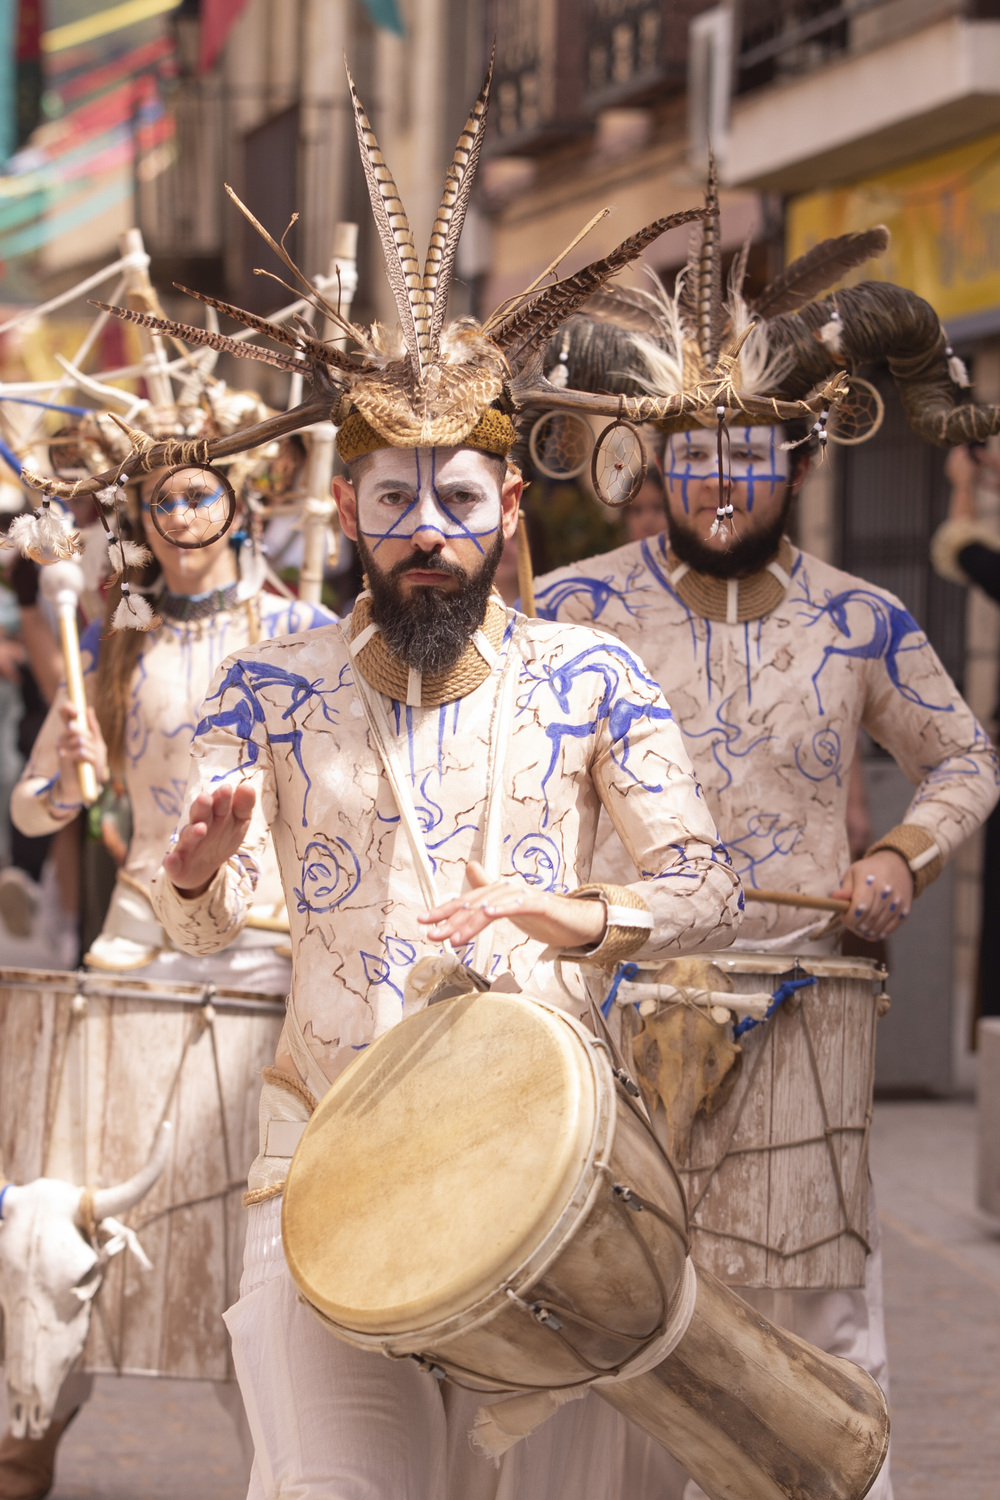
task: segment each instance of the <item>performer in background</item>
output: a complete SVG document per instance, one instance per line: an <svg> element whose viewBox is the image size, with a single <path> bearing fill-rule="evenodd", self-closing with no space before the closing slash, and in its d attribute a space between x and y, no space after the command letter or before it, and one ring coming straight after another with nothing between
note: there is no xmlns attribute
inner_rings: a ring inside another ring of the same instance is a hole
<svg viewBox="0 0 1000 1500"><path fill-rule="evenodd" d="M787 517L809 461L808 429L774 424L778 401L795 399L833 369L918 346L927 354L922 382L903 392L912 422L945 443L986 414L963 406L944 418L956 400L943 335L930 307L894 286L863 284L807 307L821 253L784 273L782 287L758 299L762 317L751 332L738 264L725 310L707 290L702 322L688 301L718 240L717 201L710 183L706 229L678 296L627 294L631 314L646 308L648 336L581 319L549 351L568 363L569 385L596 391L615 386L613 371L634 370L633 390L688 394L688 408L665 421L666 533L556 571L536 583L536 605L543 618L608 630L641 656L671 704L718 825L749 896L756 888L846 900L845 927L869 939L886 938L909 917L913 903L997 800L997 763L992 747L914 619L893 595L799 550L786 536ZM729 1241L728 1278L765 1314L826 1350L861 1363L884 1385L887 1377L877 1225L873 1213L866 1286L773 1291L744 1282L745 1247ZM893 755L916 790L904 820L852 859L846 834L847 797L861 727ZM748 900L739 947L784 955L812 951L830 917ZM725 328L746 339L722 401L709 388ZM606 825L597 866L605 879L627 880L632 872L631 855ZM884 230L844 237L836 276L885 245ZM888 1463L871 1491L876 1500L891 1500ZM606 296L602 316L613 317L613 298ZM685 1500L703 1493L691 1483Z"/></svg>
<svg viewBox="0 0 1000 1500"><path fill-rule="evenodd" d="M556 308L571 308L671 222L660 221L604 260L487 323L443 326L448 281L482 133L485 88L459 142L423 278L408 275L413 243L397 193L356 99L358 131L405 345L380 357L386 331L351 329L364 357L336 378L346 391L337 445L350 477L335 486L343 527L363 558L368 585L345 624L239 650L225 661L210 688L195 737L185 819L152 889L156 913L175 944L194 954L212 954L238 936L252 910L269 829L278 855L292 930L293 982L283 1043L262 1099L262 1152L250 1176L248 1245L240 1300L227 1317L257 1454L250 1494L465 1499L517 1493L519 1500L611 1500L638 1493L622 1462L626 1423L591 1396L563 1410L495 1467L468 1443L478 1396L437 1382L413 1362L380 1359L336 1341L299 1302L280 1240L281 1191L288 1168L288 1130L270 1146L274 1122L304 1126L310 1107L358 1052L446 983L468 987L470 968L490 982L569 1003L555 976L555 956L597 967L629 954L662 955L730 943L739 923L739 885L696 784L667 704L631 651L591 631L524 620L490 592L499 556L516 525L522 478L506 461L514 441L510 365L542 348ZM644 875L620 887L589 882L599 808L603 807Z"/></svg>
<svg viewBox="0 0 1000 1500"><path fill-rule="evenodd" d="M166 540L150 521L150 497L158 478L154 473L129 491L127 528L130 540L151 552L138 583L155 623L147 630L113 629L122 601L121 585L112 586L104 618L87 628L80 645L90 706L87 725L78 723L64 687L58 691L11 800L12 819L26 836L53 834L74 820L84 806L77 769L82 761L94 765L102 789L112 776L123 780L131 811L132 833L103 928L83 960L88 967L149 981L209 983L284 997L290 976L283 897L276 862L269 843L260 851L258 884L247 930L224 952L193 958L174 947L153 913L147 890L181 810L190 747L209 682L223 656L250 643L329 624L334 617L327 610L266 592L245 508L228 535L202 548L181 548ZM91 1390L92 1376L73 1373L64 1384L52 1423L42 1438L4 1436L0 1443L0 1497L4 1500L40 1500L52 1484L57 1443ZM175 509L177 536L190 541L202 523L197 509L180 496ZM107 572L107 544L99 531L96 577ZM254 396L252 411L262 414Z"/></svg>
<svg viewBox="0 0 1000 1500"><path fill-rule="evenodd" d="M931 539L931 561L937 572L949 582L979 587L994 603L1000 603L1000 529L977 516L976 489L982 483L995 488L1000 481L1000 456L979 445L975 447L957 446L947 455L946 472L951 488L948 514ZM996 921L1000 903L1000 813L994 811L986 823L983 855L982 900L977 989L977 1015L1000 1016L1000 924ZM996 741L1000 702L994 706L991 728Z"/></svg>

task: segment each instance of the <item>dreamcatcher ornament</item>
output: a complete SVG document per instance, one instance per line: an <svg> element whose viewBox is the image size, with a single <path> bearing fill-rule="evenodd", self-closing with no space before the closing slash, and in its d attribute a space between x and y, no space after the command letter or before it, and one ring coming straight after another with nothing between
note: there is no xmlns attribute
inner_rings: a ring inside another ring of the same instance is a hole
<svg viewBox="0 0 1000 1500"><path fill-rule="evenodd" d="M195 466L186 465L168 470L157 482L149 501L150 519L158 534L171 545L186 550L204 548L221 539L229 530L235 518L238 506L235 490L226 475L219 469L209 465Z"/></svg>
<svg viewBox="0 0 1000 1500"><path fill-rule="evenodd" d="M647 467L646 453L638 428L620 415L601 432L594 447L591 463L591 477L597 497L610 508L619 509L631 503L638 494L645 480Z"/></svg>
<svg viewBox="0 0 1000 1500"><path fill-rule="evenodd" d="M593 439L591 428L586 419L572 412L548 412L539 417L532 426L529 438L529 451L532 462L537 471L549 479L568 482L583 472L592 453Z"/></svg>
<svg viewBox="0 0 1000 1500"><path fill-rule="evenodd" d="M847 388L846 394L837 400L830 412L827 429L830 440L839 446L853 446L867 441L879 431L884 420L885 406L882 395L872 383L861 377L852 374L841 377Z"/></svg>

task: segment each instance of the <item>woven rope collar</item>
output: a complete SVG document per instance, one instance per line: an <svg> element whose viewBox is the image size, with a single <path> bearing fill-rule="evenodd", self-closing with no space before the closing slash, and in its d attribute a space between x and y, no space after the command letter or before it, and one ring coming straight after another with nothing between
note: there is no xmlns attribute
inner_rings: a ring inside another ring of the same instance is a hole
<svg viewBox="0 0 1000 1500"><path fill-rule="evenodd" d="M391 698L412 707L435 707L467 696L484 682L498 661L507 620L506 607L497 595L490 596L482 626L474 633L460 659L444 672L423 674L409 667L390 651L377 625L372 621L370 595L363 593L357 597L351 619L351 652L353 660L370 686Z"/></svg>
<svg viewBox="0 0 1000 1500"><path fill-rule="evenodd" d="M790 586L793 550L787 537L783 537L776 557L761 571L745 578L728 580L694 571L668 550L667 557L669 582L684 604L702 618L734 625L766 616L781 603Z"/></svg>

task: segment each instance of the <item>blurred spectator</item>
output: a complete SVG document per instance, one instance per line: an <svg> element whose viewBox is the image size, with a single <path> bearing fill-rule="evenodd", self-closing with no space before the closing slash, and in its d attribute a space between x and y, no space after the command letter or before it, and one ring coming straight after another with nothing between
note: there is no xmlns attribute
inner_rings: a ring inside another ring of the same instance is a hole
<svg viewBox="0 0 1000 1500"><path fill-rule="evenodd" d="M665 493L663 477L659 466L654 459L650 458L645 479L638 494L624 512L628 542L636 542L657 536L665 530Z"/></svg>
<svg viewBox="0 0 1000 1500"><path fill-rule="evenodd" d="M964 585L975 584L993 600L1000 604L1000 529L976 517L976 489L981 483L997 486L1000 481L1000 456L977 444L972 448L957 446L949 452L944 468L951 487L948 514L931 539L931 560L937 572L947 580ZM982 913L979 958L977 1013L984 1016L1000 1016L1000 922L996 921L1000 905L1000 809L995 810L985 825L982 883ZM1000 699L993 714L994 740L1000 720Z"/></svg>
<svg viewBox="0 0 1000 1500"><path fill-rule="evenodd" d="M81 828L78 821L53 836L27 837L9 822L9 796L35 741L62 676L62 659L58 641L38 592L39 565L16 554L7 574L10 587L0 594L0 776L3 797L0 840L0 934L21 941L31 937L42 898L43 875L52 888L55 910L49 913L53 932L42 936L46 949L51 936L63 958L74 962L75 928L79 905ZM5 959L37 962L38 956L11 950L8 943Z"/></svg>

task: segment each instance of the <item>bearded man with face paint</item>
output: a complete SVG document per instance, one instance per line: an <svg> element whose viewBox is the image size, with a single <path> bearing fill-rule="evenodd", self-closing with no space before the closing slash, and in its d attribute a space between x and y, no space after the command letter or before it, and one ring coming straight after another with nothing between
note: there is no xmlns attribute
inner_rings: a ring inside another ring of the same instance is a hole
<svg viewBox="0 0 1000 1500"><path fill-rule="evenodd" d="M494 986L574 1006L558 977L558 958L592 968L634 953L653 958L731 942L740 923L740 889L661 691L628 648L591 630L524 619L491 588L502 549L515 532L523 480L507 460L515 440L513 370L549 337L554 304L573 307L677 218L659 221L556 287L534 288L481 327L468 319L444 327L446 288L482 135L488 80L456 148L422 276L405 213L356 95L354 118L400 321L399 330L349 328L362 353L352 361L313 340L317 383L339 391L337 447L347 473L333 485L343 529L357 544L367 583L344 623L238 651L216 673L194 739L185 815L153 888L154 908L181 950L207 954L227 944L246 922L267 837L274 841L289 913L293 972L285 1028L261 1097L261 1152L249 1174L247 1245L240 1299L226 1316L256 1452L251 1496L392 1500L654 1500L642 1474L655 1443L592 1393L567 1405L495 1463L469 1443L481 1395L438 1380L411 1359L390 1360L339 1341L303 1306L289 1272L281 1237L283 1183L312 1108L360 1051L439 992L440 982ZM619 887L589 880L601 808L644 874Z"/></svg>
<svg viewBox="0 0 1000 1500"><path fill-rule="evenodd" d="M350 476L334 483L342 524L364 559L367 587L346 624L242 651L225 663L209 693L196 737L187 819L155 885L156 908L178 945L208 953L230 940L250 910L254 869L270 828L282 872L292 927L293 983L276 1069L319 1097L360 1049L423 1002L408 980L416 963L446 943L489 979L561 1002L550 954L598 963L630 951L664 956L696 944L729 945L738 924L738 889L662 695L629 651L589 630L524 620L490 591L500 552L515 526L523 481L505 457L515 432L509 419L492 410L461 446L415 449L392 446L355 413L338 437ZM287 1173L288 1160L263 1154L251 1173L248 1242L241 1299L227 1316L265 1494L302 1483L295 1493L482 1498L515 1491L522 1500L624 1497L632 1481L620 1464L625 1421L593 1395L557 1416L494 1467L467 1442L479 1397L440 1386L412 1363L381 1360L333 1339L297 1300L280 1245L280 1196L268 1193ZM601 806L646 876L622 890L590 885L589 868ZM265 1084L261 1120L298 1118L294 1096ZM486 807L498 778L506 807L497 848L485 837ZM421 839L433 865L439 901L430 904L416 866L410 837ZM513 708L504 744L497 743L498 702ZM288 1373L280 1393L268 1371L275 1361ZM407 789L399 799L388 773L393 766Z"/></svg>
<svg viewBox="0 0 1000 1500"><path fill-rule="evenodd" d="M914 898L939 872L946 858L976 828L996 798L995 762L987 739L920 629L897 598L794 547L785 533L788 514L809 463L804 446L789 447L782 427L732 425L723 433L723 504L720 500L717 433L702 427L669 435L665 447L666 532L548 574L536 583L536 607L543 618L602 627L639 653L673 707L718 826L746 887L848 899L844 926L868 938L888 937L909 916ZM865 1366L885 1389L887 1375L877 1223L873 1207L869 1219L872 1247L864 1288L771 1291L739 1286L760 1311L818 1346ZM861 726L893 755L917 789L905 821L852 863L847 844L846 809L852 759ZM750 902L737 944L741 949L794 953L829 950L835 940L816 937L830 918L812 920L799 908ZM630 858L610 827L602 824L597 865L602 878L627 879ZM699 1500L703 1492L666 1458L663 1495ZM888 1462L870 1492L878 1500L892 1500Z"/></svg>

